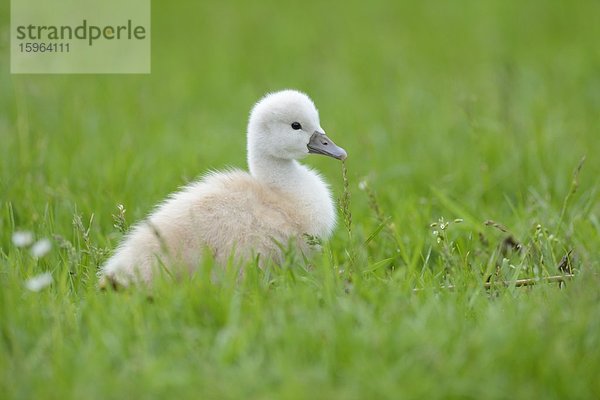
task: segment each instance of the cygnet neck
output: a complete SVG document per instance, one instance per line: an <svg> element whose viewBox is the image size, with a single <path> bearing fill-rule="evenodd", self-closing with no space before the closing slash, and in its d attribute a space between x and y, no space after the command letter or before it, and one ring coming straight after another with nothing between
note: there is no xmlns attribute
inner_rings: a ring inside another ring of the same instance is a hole
<svg viewBox="0 0 600 400"><path fill-rule="evenodd" d="M287 191L298 191L298 183L302 181L301 177L305 174L305 169L295 160L291 159L279 158L268 155L261 155L261 157L249 157L248 163L250 174L258 180L270 186Z"/></svg>

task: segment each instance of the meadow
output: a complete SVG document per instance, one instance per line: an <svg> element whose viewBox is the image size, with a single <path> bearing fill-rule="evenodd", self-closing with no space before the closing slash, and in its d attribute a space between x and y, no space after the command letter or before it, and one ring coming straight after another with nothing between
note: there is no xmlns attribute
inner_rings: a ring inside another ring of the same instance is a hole
<svg viewBox="0 0 600 400"><path fill-rule="evenodd" d="M421 1L269 2L152 2L152 73L147 75L11 75L9 68L9 3L0 3L0 399L206 398L211 399L521 398L570 399L600 398L600 45L600 2L506 0L439 2ZM235 270L221 271L203 259L195 276L180 282L160 278L151 290L98 291L96 273L130 225L143 218L166 195L210 169L245 166L245 131L249 109L264 93L291 87L308 93L315 102L328 135L348 152L346 181L339 161L314 155L303 162L323 172L340 204L338 227L321 254L303 263L291 262L265 269L249 268L241 280ZM15 245L15 232L28 232L51 247L47 253ZM48 272L53 282L35 287L30 279ZM571 280L549 283L543 279L573 273ZM517 279L530 279L538 284L520 287Z"/></svg>

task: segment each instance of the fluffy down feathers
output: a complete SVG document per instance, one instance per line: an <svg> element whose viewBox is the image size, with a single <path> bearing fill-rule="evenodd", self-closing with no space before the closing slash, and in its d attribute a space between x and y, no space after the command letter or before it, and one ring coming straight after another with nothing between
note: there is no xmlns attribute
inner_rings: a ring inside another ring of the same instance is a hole
<svg viewBox="0 0 600 400"><path fill-rule="evenodd" d="M316 109L307 95L294 91L284 91L266 96L255 107L251 116L248 130L249 166L251 173L239 170L213 173L173 194L146 219L134 227L101 270L101 285L111 284L125 286L133 282L150 283L160 264L178 274L192 271L199 263L205 250L209 250L219 264L226 265L232 256L234 261L242 262L258 256L260 260L279 261L282 256L281 248L291 242L305 255L311 250L304 239L305 234L325 238L329 237L335 225L335 211L328 186L317 173L300 164L295 160L309 153L311 145L318 139L318 153L338 158L345 157L345 152L326 137L320 126ZM290 128L295 121L303 125L303 129Z"/></svg>

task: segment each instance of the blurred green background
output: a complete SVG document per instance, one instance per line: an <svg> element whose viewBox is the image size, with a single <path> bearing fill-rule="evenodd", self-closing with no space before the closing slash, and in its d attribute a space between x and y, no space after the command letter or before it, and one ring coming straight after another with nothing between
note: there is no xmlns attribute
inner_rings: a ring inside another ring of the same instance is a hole
<svg viewBox="0 0 600 400"><path fill-rule="evenodd" d="M503 206L505 196L519 198L532 189L558 197L564 196L573 169L583 155L588 154L585 179L588 188L596 181L600 95L599 6L598 2L526 1L390 2L386 1L333 3L304 1L282 4L278 2L182 2L171 5L155 1L152 6L152 75L9 75L9 59L2 57L0 82L2 194L30 211L54 198L78 204L80 210L102 217L116 201L139 207L138 217L166 193L209 168L245 165L245 126L250 106L266 92L289 87L306 91L319 106L323 126L334 139L348 148L351 177L372 176L384 198L424 196L432 185L457 194L472 207ZM310 160L336 184L338 165L325 160ZM3 49L7 50L8 13L6 4L2 13Z"/></svg>
<svg viewBox="0 0 600 400"><path fill-rule="evenodd" d="M245 131L249 108L266 92L291 87L307 92L315 102L328 135L347 150L355 240L364 240L380 224L374 208L390 218L398 238L381 235L361 255L367 264L389 259L397 266L413 266L400 281L418 282L427 271L451 270L432 236L429 224L441 218L463 218L467 224L448 235L460 245L453 254L457 267L486 268L494 263L493 247L504 236L486 230L482 222L491 219L505 225L519 239L526 240L538 224L553 235L547 272L554 273L557 259L575 248L578 269L596 272L600 262L599 182L600 160L600 2L591 0L389 1L223 1L155 1L152 5L152 73L148 75L10 75L8 53L9 3L0 4L0 247L2 251L4 320L26 339L33 335L9 305L18 305L22 290L14 284L32 273L50 269L61 275L65 255L29 265L10 247L13 229L28 229L39 235L60 235L74 242L82 240L72 226L73 214L95 218L89 233L95 246L109 251L121 238L112 226L117 204L124 204L130 224L146 215L167 194L211 168L245 167ZM598 366L597 349L579 370L576 362L598 342L586 319L598 315L595 277L561 314L545 314L550 325L535 325L541 304L562 305L555 293L519 298L525 310L509 299L490 311L484 296L470 326L461 325L471 300L449 301L448 309L439 309L435 295L413 303L409 294L402 300L414 305L405 318L376 315L372 330L389 339L398 333L387 318L391 318L411 333L407 343L420 343L408 364L396 365L394 360L369 359L369 347L360 347L361 337L352 335L353 324L332 325L349 331L347 339L364 367L373 364L398 374L387 379L388 390L403 382L411 394L424 394L409 383L427 381L429 365L438 365L436 380L460 364L466 378L450 394L486 393L473 386L498 355L503 373L486 381L497 396L568 393L574 386L584 398L597 389L592 375ZM377 386L377 380L365 384L357 377L365 371L340 356L327 365L286 350L286 343L267 340L256 346L277 349L289 357L289 370L313 362L327 372L300 378L307 393L316 381L328 388L330 395L350 393L334 389L346 381L355 384L356 393L366 396ZM49 302L57 311L65 300L77 310L83 293L94 299L95 270L103 258L86 255L74 273L80 279L69 299ZM520 346L580 345L580 353L537 351L547 365L560 361L571 368L573 380L553 381L553 373L541 367ZM394 280L383 275L371 282L371 295L350 299L345 310L363 310L373 303L384 309L385 296L395 296ZM338 198L342 191L341 167L331 159L309 157L305 162L322 171ZM343 265L346 248L352 245L341 223L329 247ZM572 332L541 342L531 332L550 327L560 332L569 317L579 321ZM428 343L437 343L445 356L411 375L409 364L427 358ZM507 389L510 379L525 378L532 369L540 380L522 391ZM470 344L445 341L445 328L457 335L471 331ZM281 331L292 335L305 325L281 318ZM487 339L507 344L486 359ZM216 382L227 382L236 372L215 370L213 377ZM477 232L485 232L492 246L484 251L476 242ZM511 356L520 353L528 368L512 370ZM585 160L574 195L573 173L583 156ZM299 315L332 312L313 304ZM145 370L140 386L153 381L153 370ZM68 358L58 367L62 372L79 363ZM31 370L17 368L24 382L37 364L31 363ZM359 189L359 182L366 182L378 199ZM252 381L251 368L239 377L246 384ZM119 311L118 299L110 298L113 313ZM507 343L495 326L506 326ZM563 390L543 392L555 383ZM18 269L22 262L30 266L25 273ZM25 315L35 315L34 301ZM423 308L430 319L417 318ZM428 283L442 284L446 276ZM498 384L501 375L513 377ZM442 260L432 267L429 258ZM172 338L170 331L155 334ZM467 257L481 257L471 264Z"/></svg>
<svg viewBox="0 0 600 400"><path fill-rule="evenodd" d="M450 211L431 194L433 188L455 199L476 223L489 219L500 221L522 236L538 223L556 227L573 172L582 156L588 157L581 175L581 192L587 194L574 209L598 212L597 203L600 103L599 3L595 2L527 1L392 2L388 1L335 3L303 1L283 5L277 2L183 2L173 5L157 2L152 5L152 74L144 75L9 75L7 58L2 58L0 82L1 194L12 205L17 227L30 228L39 223L47 206L58 221L70 218L74 211L95 216L97 240L110 248L116 244L105 240L116 204L125 204L132 222L141 218L165 195L208 169L245 165L245 128L249 109L265 92L294 87L311 95L321 112L322 125L331 137L349 151L348 167L353 195L355 223L367 233L375 227L366 195L357 191L357 183L366 178L408 244L427 234L427 224L440 218L466 218L454 209ZM324 172L338 196L342 188L338 163L312 156L306 161ZM589 230L599 230L596 217L591 228L578 229L571 225L567 236L589 237ZM7 45L8 12L2 12L4 49Z"/></svg>

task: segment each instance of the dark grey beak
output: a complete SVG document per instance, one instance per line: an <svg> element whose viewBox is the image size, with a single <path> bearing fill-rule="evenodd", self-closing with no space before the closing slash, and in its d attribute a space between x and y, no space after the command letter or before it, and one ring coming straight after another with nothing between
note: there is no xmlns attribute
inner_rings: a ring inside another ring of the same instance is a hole
<svg viewBox="0 0 600 400"><path fill-rule="evenodd" d="M335 158L341 160L346 159L347 155L346 151L343 148L339 147L330 139L323 133L316 131L311 137L309 142L307 146L309 153L315 154L319 154Z"/></svg>

